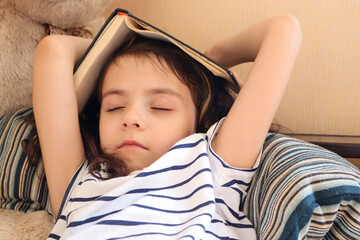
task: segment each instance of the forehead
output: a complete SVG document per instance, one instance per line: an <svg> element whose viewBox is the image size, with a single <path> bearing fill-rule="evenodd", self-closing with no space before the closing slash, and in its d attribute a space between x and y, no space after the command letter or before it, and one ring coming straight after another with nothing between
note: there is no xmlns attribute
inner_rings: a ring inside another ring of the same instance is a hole
<svg viewBox="0 0 360 240"><path fill-rule="evenodd" d="M134 68L136 68L141 71L150 69L156 72L158 71L163 73L164 74L171 74L176 75L174 71L169 66L167 62L164 58L160 56L156 56L155 54L151 53L140 53L138 54L129 54L121 55L115 59L111 65L108 67L114 67L114 65L118 67L129 68L129 67Z"/></svg>
<svg viewBox="0 0 360 240"><path fill-rule="evenodd" d="M102 91L103 93L113 88L125 88L135 90L140 90L146 88L169 88L173 89L181 94L190 90L188 88L171 69L164 60L153 55L140 56L126 55L117 58L114 62L110 64L105 74L102 86Z"/></svg>

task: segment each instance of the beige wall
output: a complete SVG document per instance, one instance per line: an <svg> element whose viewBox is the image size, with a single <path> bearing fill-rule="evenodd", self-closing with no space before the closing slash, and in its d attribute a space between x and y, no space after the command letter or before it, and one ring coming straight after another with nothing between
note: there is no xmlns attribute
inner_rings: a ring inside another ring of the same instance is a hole
<svg viewBox="0 0 360 240"><path fill-rule="evenodd" d="M115 0L114 6L103 14L107 16L116 7L121 7L144 19L175 36L201 51L205 49L217 40L241 30L250 25L263 19L283 13L289 13L294 15L298 18L303 30L303 45L288 88L276 117L277 122L289 128L293 133L360 136L360 1L354 0L214 0ZM246 64L232 70L238 72L244 79L251 64Z"/></svg>

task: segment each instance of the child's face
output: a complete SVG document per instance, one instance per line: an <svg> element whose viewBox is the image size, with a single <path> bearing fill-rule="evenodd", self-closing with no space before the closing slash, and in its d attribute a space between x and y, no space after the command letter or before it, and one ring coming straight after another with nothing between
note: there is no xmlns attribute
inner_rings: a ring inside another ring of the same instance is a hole
<svg viewBox="0 0 360 240"><path fill-rule="evenodd" d="M116 64L111 64L105 76L102 89L102 99L99 128L101 148L105 153L110 154L118 153L125 158L126 163L131 171L141 169L148 166L164 154L179 140L195 132L196 113L196 109L189 89L175 76L173 72L166 67L158 67L162 66L155 57L151 59L144 57L138 57L126 56L117 59Z"/></svg>

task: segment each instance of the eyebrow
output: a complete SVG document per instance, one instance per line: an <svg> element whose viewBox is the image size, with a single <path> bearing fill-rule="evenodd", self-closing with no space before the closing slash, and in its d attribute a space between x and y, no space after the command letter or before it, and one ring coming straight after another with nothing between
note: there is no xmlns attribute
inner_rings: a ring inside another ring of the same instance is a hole
<svg viewBox="0 0 360 240"><path fill-rule="evenodd" d="M106 97L113 95L125 95L125 91L117 89L111 89L107 91L103 94L102 95L102 99L104 99Z"/></svg>
<svg viewBox="0 0 360 240"><path fill-rule="evenodd" d="M181 94L174 90L169 88L158 88L156 89L152 89L148 91L147 91L149 95L154 95L163 94L170 95L180 98L182 98Z"/></svg>
<svg viewBox="0 0 360 240"><path fill-rule="evenodd" d="M168 88L158 88L154 89L150 89L146 91L146 94L151 95L157 95L164 94L177 97L178 98L182 99L182 95L178 92L172 89ZM103 99L108 96L113 95L126 95L126 91L118 89L111 89L107 91L102 95L102 99Z"/></svg>

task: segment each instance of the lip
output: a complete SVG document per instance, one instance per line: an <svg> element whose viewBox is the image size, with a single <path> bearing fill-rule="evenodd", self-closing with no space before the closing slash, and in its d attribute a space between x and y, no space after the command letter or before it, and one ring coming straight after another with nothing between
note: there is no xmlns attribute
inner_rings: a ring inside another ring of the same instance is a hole
<svg viewBox="0 0 360 240"><path fill-rule="evenodd" d="M140 148L146 150L147 150L149 149L136 141L132 140L127 140L123 141L117 148L119 149L130 148Z"/></svg>

